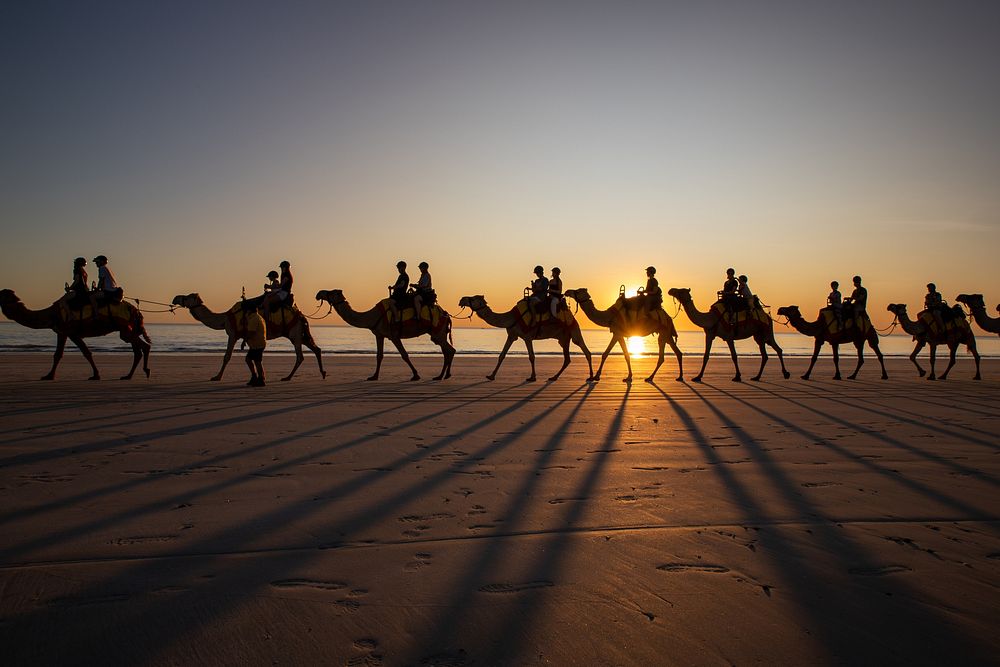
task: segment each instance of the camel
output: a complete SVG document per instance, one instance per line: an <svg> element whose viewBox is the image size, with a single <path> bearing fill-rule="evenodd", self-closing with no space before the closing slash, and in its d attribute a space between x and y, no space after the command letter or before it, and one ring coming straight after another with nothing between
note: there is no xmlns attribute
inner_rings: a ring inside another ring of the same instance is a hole
<svg viewBox="0 0 1000 667"><path fill-rule="evenodd" d="M706 337L705 349L701 371L692 381L701 382L708 360L713 340L717 337L727 341L736 372L732 380L737 383L742 380L738 362L734 341L751 338L758 344L761 356L761 364L757 375L750 379L759 381L768 360L765 344L773 348L778 355L784 379L788 379L790 374L785 367L782 350L774 338L773 323L770 317L766 315L766 322L753 318L743 319L731 325L714 306L708 313L699 311L694 304L689 288L671 288L667 294L679 300L690 320L705 331Z"/></svg>
<svg viewBox="0 0 1000 667"><path fill-rule="evenodd" d="M978 326L986 332L1000 334L1000 318L993 318L988 315L986 311L985 302L982 294L961 294L956 297L956 301L965 305L969 308ZM997 310L1000 314L1000 305L998 305Z"/></svg>
<svg viewBox="0 0 1000 667"><path fill-rule="evenodd" d="M463 308L470 308L490 326L506 329L507 339L492 373L486 376L490 381L494 380L499 369L514 341L521 337L525 343L531 367L531 376L525 381L532 382L536 381L535 357L532 341L552 338L558 340L563 352L563 364L557 373L549 378L549 382L557 380L570 362L569 346L570 340L579 347L586 357L589 369L588 383L594 379L591 354L585 343L578 322L570 315L568 324L547 318L537 325L525 325L517 305L506 313L496 313L488 305L483 295L463 296L458 305Z"/></svg>
<svg viewBox="0 0 1000 667"><path fill-rule="evenodd" d="M220 382L231 358L236 342L247 335L245 319L242 315L240 301L225 312L217 313L206 307L198 293L193 293L186 295L176 295L171 304L187 308L194 318L211 329L226 331L228 338L227 348L219 371L211 380ZM287 376L281 378L282 382L291 380L304 359L302 348L303 344L315 354L321 375L324 380L327 374L323 366L321 350L312 337L308 322L296 309L293 316L286 322L275 323L266 314L266 339L270 340L283 337L288 338L294 347L296 358L295 364Z"/></svg>
<svg viewBox="0 0 1000 667"><path fill-rule="evenodd" d="M370 330L376 336L377 352L375 373L366 380L371 381L378 381L384 356L384 340L389 339L400 353L402 359L409 367L412 373L411 381L418 381L420 377L402 343L402 339L430 335L432 341L440 347L444 358L442 370L433 380L447 379L451 377L451 367L456 350L451 343L451 319L445 311L435 304L438 318L437 322L414 318L400 323L390 322L388 299L384 300L369 310L362 312L354 311L345 298L341 289L319 291L316 296L316 300L328 302L345 322L351 326Z"/></svg>
<svg viewBox="0 0 1000 667"><path fill-rule="evenodd" d="M834 380L842 380L839 365L839 348L841 344L852 343L856 347L858 361L854 372L847 377L854 381L864 363L864 346L866 342L876 354L881 366L883 380L888 379L883 357L879 347L878 334L866 317L867 326L863 328L857 325L857 319L852 317L846 320L847 325L832 333L821 315L815 322L809 322L803 318L797 306L793 305L777 309L778 315L786 317L794 328L801 333L815 339L814 351L808 368L800 379L808 380L824 343L828 343L832 346L835 369Z"/></svg>
<svg viewBox="0 0 1000 667"><path fill-rule="evenodd" d="M980 356L977 350L975 338L970 325L964 317L958 318L957 327L950 330L950 334L940 335L930 330L924 322L910 320L907 314L905 304L889 304L887 310L895 315L904 331L912 336L917 343L909 358L916 366L919 376L923 378L926 373L915 358L925 345L930 345L930 362L931 370L927 380L937 380L935 373L936 349L938 345L947 345L950 352L949 364L945 370L940 376L940 380L946 380L948 374L955 363L957 346L964 343L975 359L976 369L975 380L980 380Z"/></svg>
<svg viewBox="0 0 1000 667"><path fill-rule="evenodd" d="M80 316L75 319L71 315L76 310L70 310L59 301L42 310L29 310L11 289L0 290L0 308L6 317L24 326L34 329L50 329L57 334L57 342L52 368L41 380L53 380L59 363L63 355L67 339L73 342L90 364L93 374L89 380L100 380L100 375L90 350L83 339L89 337L97 337L117 332L123 341L131 345L133 353L133 363L129 372L119 379L126 380L131 379L141 359L146 377L150 375L148 360L151 347L151 340L144 327L142 314L136 307L126 303L108 305L108 315L83 317L84 311L93 311L89 304L79 311ZM98 313L102 312L106 306L99 306ZM115 316L116 311L124 316Z"/></svg>
<svg viewBox="0 0 1000 667"><path fill-rule="evenodd" d="M651 313L641 308L635 315L631 315L626 311L624 298L620 297L609 309L601 310L596 307L586 287L573 290L567 290L564 295L577 301L589 319L600 326L609 328L612 334L612 339L602 355L598 370L593 377L594 382L599 381L606 361L611 351L616 344L620 345L623 352L628 370L628 375L622 382L630 383L633 377L630 356L626 342L627 337L657 334L659 353L657 363L651 374L644 380L651 383L664 361L665 346L669 344L677 359L679 370L677 381L683 381L682 354L676 343L677 333L672 320L662 309Z"/></svg>

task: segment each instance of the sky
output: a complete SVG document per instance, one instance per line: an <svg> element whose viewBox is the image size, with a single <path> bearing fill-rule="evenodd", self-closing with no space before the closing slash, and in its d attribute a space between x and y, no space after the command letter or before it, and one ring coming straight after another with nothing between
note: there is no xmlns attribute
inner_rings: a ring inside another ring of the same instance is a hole
<svg viewBox="0 0 1000 667"><path fill-rule="evenodd" d="M454 313L463 294L484 294L497 310L514 305L536 264L560 267L566 288L587 287L600 308L610 304L622 283L634 291L652 263L663 287L688 286L704 310L732 265L771 306L798 304L807 315L822 306L832 279L849 288L853 274L863 275L877 326L891 321L884 304L901 301L916 310L931 280L950 301L959 292L983 292L989 305L1000 301L1000 286L990 273L1000 242L1000 6L995 2L425 2L19 1L5 0L0 8L0 227L4 237L0 287L14 289L29 307L41 308L60 296L76 256L107 255L128 296L157 301L196 291L217 311L261 289L265 274L285 258L292 263L299 306L312 313L316 290L340 288L357 309L369 308L395 279L395 261L428 261L441 302ZM179 315L149 315L149 321L187 321ZM682 313L678 327L693 328Z"/></svg>

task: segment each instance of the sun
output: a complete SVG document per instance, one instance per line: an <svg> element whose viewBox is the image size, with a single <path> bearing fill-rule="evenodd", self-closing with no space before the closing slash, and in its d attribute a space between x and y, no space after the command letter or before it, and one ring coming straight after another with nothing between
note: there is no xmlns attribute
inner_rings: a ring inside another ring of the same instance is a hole
<svg viewBox="0 0 1000 667"><path fill-rule="evenodd" d="M627 338L626 343L629 354L633 356L641 356L646 352L645 337L639 336L632 336Z"/></svg>

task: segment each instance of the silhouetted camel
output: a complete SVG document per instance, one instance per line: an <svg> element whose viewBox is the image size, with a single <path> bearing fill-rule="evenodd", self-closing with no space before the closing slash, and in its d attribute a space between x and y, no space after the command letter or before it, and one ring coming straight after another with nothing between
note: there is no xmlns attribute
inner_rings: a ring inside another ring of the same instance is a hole
<svg viewBox="0 0 1000 667"><path fill-rule="evenodd" d="M832 346L835 369L835 380L841 380L839 365L839 344L852 343L856 348L858 361L854 372L847 377L852 380L856 378L864 362L864 346L866 341L878 357L882 371L882 380L888 379L883 357L879 348L878 333L867 320L865 329L859 326L856 318L845 313L845 326L832 333L821 316L814 322L805 321L796 305L778 308L778 315L787 317L794 328L801 333L814 338L815 342L813 354L808 369L800 378L808 380L824 342Z"/></svg>
<svg viewBox="0 0 1000 667"><path fill-rule="evenodd" d="M57 333L57 344L51 370L40 380L52 380L63 354L67 338L75 344L90 364L93 372L90 380L100 380L100 375L91 352L83 339L89 337L97 337L117 332L123 341L131 345L133 353L133 363L129 373L119 379L131 379L141 360L143 364L143 370L148 379L150 372L148 364L151 341L144 327L142 314L136 307L124 302L98 307L98 316L83 317L84 313L92 313L92 306L88 305L79 310L71 308L59 301L44 309L35 311L27 308L11 289L0 290L0 308L6 317L24 326L34 329L49 329ZM124 313L123 317L114 316L115 312ZM75 319L73 313L79 313Z"/></svg>
<svg viewBox="0 0 1000 667"><path fill-rule="evenodd" d="M656 366L645 381L651 383L664 360L665 345L669 344L677 359L679 370L678 381L683 381L682 354L676 343L677 333L672 320L662 308L652 312L640 307L636 310L626 308L625 297L620 297L609 309L601 310L596 307L586 287L573 290L567 290L564 295L577 301L589 319L600 326L609 328L612 334L612 339L602 355L598 370L593 377L594 381L599 381L605 363L611 351L616 344L621 345L629 373L623 382L631 382L633 376L630 357L626 342L627 337L656 334L659 354Z"/></svg>
<svg viewBox="0 0 1000 667"><path fill-rule="evenodd" d="M984 299L982 294L961 294L956 297L956 301L965 304L970 310L977 324L986 332L1000 334L1000 318L994 318L987 315ZM997 311L1000 312L1000 305L997 305Z"/></svg>
<svg viewBox="0 0 1000 667"><path fill-rule="evenodd" d="M550 382L558 379L570 362L569 346L570 340L582 350L587 360L589 369L588 383L594 379L591 354L584 341L578 322L569 313L568 324L548 316L538 324L526 324L517 305L506 313L496 313L488 305L483 295L461 297L459 305L463 308L469 307L490 326L506 329L507 339L498 359L495 369L486 377L490 380L494 380L499 369L514 341L519 338L524 339L531 367L531 376L526 380L532 382L536 380L535 357L532 341L551 338L557 340L563 350L563 365L555 375L549 378Z"/></svg>
<svg viewBox="0 0 1000 667"><path fill-rule="evenodd" d="M242 311L242 303L238 302L227 311L220 313L214 312L205 306L198 292L174 297L172 304L187 308L195 319L211 329L226 331L228 338L227 346L219 372L210 379L214 381L220 381L231 358L236 342L247 337L246 319ZM285 337L291 341L295 351L296 361L289 374L280 380L290 381L305 358L302 349L303 344L315 354L321 375L325 379L327 374L323 366L321 350L312 337L308 322L296 308L284 309L288 316L282 315L277 323L271 319L272 314L264 314L267 340Z"/></svg>
<svg viewBox="0 0 1000 667"><path fill-rule="evenodd" d="M750 318L731 324L718 309L713 308L707 313L699 311L694 304L689 288L671 288L667 294L679 300L690 320L705 331L706 337L705 349L701 371L692 381L700 382L706 368L713 339L719 337L726 341L729 347L736 372L733 381L742 381L734 341L751 338L758 344L761 356L761 364L757 375L750 379L759 381L767 362L768 358L764 344L771 346L777 353L784 378L788 379L790 375L784 364L782 350L774 338L773 323L770 317L764 312L765 321Z"/></svg>
<svg viewBox="0 0 1000 667"><path fill-rule="evenodd" d="M936 346L945 344L950 350L949 364L939 378L944 381L956 361L956 349L961 344L965 344L975 359L976 369L975 380L980 380L980 356L977 350L975 338L970 325L964 317L957 317L956 327L941 334L934 332L924 322L909 320L905 304L889 304L887 310L895 315L904 331L913 337L917 344L909 357L916 367L921 378L926 374L916 358L921 349L926 345L930 346L930 362L931 370L928 380L935 380Z"/></svg>
<svg viewBox="0 0 1000 667"><path fill-rule="evenodd" d="M414 318L401 324L389 321L389 307L385 300L366 312L354 311L344 297L341 289L319 291L316 296L317 300L328 302L346 323L351 326L370 330L376 336L377 350L376 368L374 374L366 379L371 381L378 380L384 355L384 342L387 338L393 343L412 372L411 381L419 381L420 377L402 343L402 339L430 335L432 341L441 348L444 360L441 372L432 379L437 380L446 379L451 376L450 370L456 350L451 343L451 320L447 313L436 305L429 307L438 309L438 321L436 325L430 321Z"/></svg>

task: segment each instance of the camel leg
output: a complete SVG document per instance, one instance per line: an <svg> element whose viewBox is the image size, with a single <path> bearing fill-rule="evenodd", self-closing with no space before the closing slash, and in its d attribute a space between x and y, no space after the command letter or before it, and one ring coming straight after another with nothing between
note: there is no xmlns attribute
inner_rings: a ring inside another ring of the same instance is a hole
<svg viewBox="0 0 1000 667"><path fill-rule="evenodd" d="M49 381L54 379L57 367L60 361L63 356L67 337L65 334L59 333L57 335L57 344L56 349L53 355L53 364L49 373L42 377L41 380Z"/></svg>
<svg viewBox="0 0 1000 667"><path fill-rule="evenodd" d="M768 359L768 355L767 355L764 341L762 340L754 339L758 344L761 357L761 364L757 375L751 378L752 381L759 381L765 367Z"/></svg>
<svg viewBox="0 0 1000 667"><path fill-rule="evenodd" d="M731 380L735 382L741 382L741 374L739 366L737 353L735 349L735 342L732 338L726 341L730 351L736 374Z"/></svg>
<svg viewBox="0 0 1000 667"><path fill-rule="evenodd" d="M133 363L129 372L125 375L120 377L120 380L128 380L132 378L136 369L143 357L143 352L138 339L136 338L128 341L132 347L133 355Z"/></svg>
<svg viewBox="0 0 1000 667"><path fill-rule="evenodd" d="M304 355L302 351L302 344L301 337L293 338L289 337L289 340L292 342L295 352L296 361L288 375L282 378L281 381L290 381L303 361L304 361Z"/></svg>
<svg viewBox="0 0 1000 667"><path fill-rule="evenodd" d="M563 352L563 364L557 373L549 378L548 381L554 381L558 379L562 373L568 366L570 362L570 357L569 346L570 340L567 338L559 341Z"/></svg>
<svg viewBox="0 0 1000 667"><path fill-rule="evenodd" d="M936 344L931 343L929 352L930 366L930 373L927 379L930 380L936 380L935 366L936 360Z"/></svg>
<svg viewBox="0 0 1000 667"><path fill-rule="evenodd" d="M374 381L379 380L380 370L384 356L384 336L376 334L376 345L377 349L376 362L376 368L374 374L367 379L367 381Z"/></svg>
<svg viewBox="0 0 1000 667"><path fill-rule="evenodd" d="M151 350L151 345L143 340L139 339L139 342L141 346L143 359L143 370L148 380L150 376L150 369L148 363Z"/></svg>
<svg viewBox="0 0 1000 667"><path fill-rule="evenodd" d="M834 364L835 366L835 373L834 380L841 380L842 378L839 367L839 344L835 343L831 343Z"/></svg>
<svg viewBox="0 0 1000 667"><path fill-rule="evenodd" d="M656 374L664 361L664 356L666 341L663 337L664 336L657 334L658 349L658 361L651 374L645 378L646 382L652 383Z"/></svg>
<svg viewBox="0 0 1000 667"><path fill-rule="evenodd" d="M779 359L779 361L782 371L782 375L784 379L790 379L790 374L786 368L784 361L782 348L778 345L774 336L773 331L771 331L768 343L775 351Z"/></svg>
<svg viewBox="0 0 1000 667"><path fill-rule="evenodd" d="M525 381L532 382L536 381L535 354L533 348L533 343L531 339L525 338L524 340L526 347L531 368L531 376Z"/></svg>
<svg viewBox="0 0 1000 667"><path fill-rule="evenodd" d="M823 339L816 338L814 344L814 350L808 369L800 378L804 380L809 380L810 376L823 345Z"/></svg>
<svg viewBox="0 0 1000 667"><path fill-rule="evenodd" d="M581 332L578 330L571 334L571 341L581 349L587 361L589 374L586 382L593 382L594 376L592 362L592 355L584 340Z"/></svg>
<svg viewBox="0 0 1000 667"><path fill-rule="evenodd" d="M455 353L455 348L447 342L447 338L443 338L440 340L433 341L438 344L442 351L443 357L443 366L440 374L434 377L433 380L440 380L450 378L450 369Z"/></svg>
<svg viewBox="0 0 1000 667"><path fill-rule="evenodd" d="M714 337L706 332L706 340L702 366L699 374L692 379L695 382L701 382L704 373L707 366L707 364Z"/></svg>
<svg viewBox="0 0 1000 667"><path fill-rule="evenodd" d="M315 343L310 334L308 338L303 337L303 344L315 354L322 379L326 379L327 375L323 365L321 348Z"/></svg>
<svg viewBox="0 0 1000 667"><path fill-rule="evenodd" d="M877 333L874 337L869 338L868 343L875 353L881 366L883 380L887 380L889 378L885 368L883 355L880 350Z"/></svg>
<svg viewBox="0 0 1000 667"><path fill-rule="evenodd" d="M618 334L614 334L606 349L602 355L598 370L593 376L593 381L599 381L606 361L611 351L618 341Z"/></svg>
<svg viewBox="0 0 1000 667"><path fill-rule="evenodd" d="M855 345L857 352L857 359L858 357L857 365L853 373L847 377L851 380L855 380L859 372L864 363L864 341L855 341Z"/></svg>
<svg viewBox="0 0 1000 667"><path fill-rule="evenodd" d="M93 380L99 380L100 376L91 352L82 337L74 336L70 336L69 338L78 348L90 364L94 374L88 379Z"/></svg>
<svg viewBox="0 0 1000 667"><path fill-rule="evenodd" d="M626 340L624 336L619 336L617 339L621 348L622 349L627 368L627 375L623 380L624 383L632 383L633 374L631 364L630 354L628 350Z"/></svg>
<svg viewBox="0 0 1000 667"><path fill-rule="evenodd" d="M508 337L502 350L498 358L497 364L492 373L486 376L490 381L495 380L496 375L508 352L513 343L518 337L512 333L508 333Z"/></svg>
<svg viewBox="0 0 1000 667"><path fill-rule="evenodd" d="M973 355L976 366L976 373L973 379L976 380L981 380L980 367L980 355L978 352L976 343L974 337L967 346L969 352Z"/></svg>
<svg viewBox="0 0 1000 667"><path fill-rule="evenodd" d="M944 381L952 368L956 362L956 355L957 351L958 343L948 345L949 351L949 361L948 365L945 370L940 376L940 380Z"/></svg>
<svg viewBox="0 0 1000 667"><path fill-rule="evenodd" d="M226 368L231 359L235 345L237 339L235 335L231 335L228 341L227 348L225 352L221 367L217 375L211 378L212 381L220 381L222 378Z"/></svg>
<svg viewBox="0 0 1000 667"><path fill-rule="evenodd" d="M411 361L407 352L404 347L401 338L390 338L390 340L394 345L398 351L403 361L408 365L411 370L412 374L410 381L416 381L420 379L420 377L415 367Z"/></svg>
<svg viewBox="0 0 1000 667"><path fill-rule="evenodd" d="M917 360L917 356L918 354L926 344L924 340L918 340L917 344L909 357L912 363L913 362L917 369L919 377L925 377L926 371L922 368Z"/></svg>
<svg viewBox="0 0 1000 667"><path fill-rule="evenodd" d="M677 359L678 365L678 376L675 381L684 382L683 371L683 355L676 342L672 336L668 336L668 342Z"/></svg>

